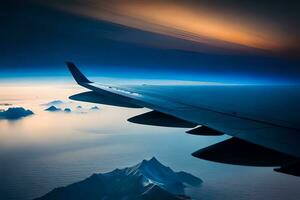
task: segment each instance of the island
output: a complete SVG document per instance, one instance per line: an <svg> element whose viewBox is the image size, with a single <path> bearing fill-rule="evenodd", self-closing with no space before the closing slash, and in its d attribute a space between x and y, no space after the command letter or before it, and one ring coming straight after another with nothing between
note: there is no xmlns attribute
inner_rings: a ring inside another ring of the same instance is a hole
<svg viewBox="0 0 300 200"><path fill-rule="evenodd" d="M94 106L89 109L91 110L99 110L99 107L95 106Z"/></svg>
<svg viewBox="0 0 300 200"><path fill-rule="evenodd" d="M52 112L56 112L61 111L61 109L56 107L57 106L51 106L46 109L44 110L47 111Z"/></svg>
<svg viewBox="0 0 300 200"><path fill-rule="evenodd" d="M28 110L22 107L12 107L5 110L1 110L0 113L0 119L18 119L28 116L35 114L30 110Z"/></svg>
<svg viewBox="0 0 300 200"><path fill-rule="evenodd" d="M69 113L73 111L69 108L65 108L64 111L64 112Z"/></svg>

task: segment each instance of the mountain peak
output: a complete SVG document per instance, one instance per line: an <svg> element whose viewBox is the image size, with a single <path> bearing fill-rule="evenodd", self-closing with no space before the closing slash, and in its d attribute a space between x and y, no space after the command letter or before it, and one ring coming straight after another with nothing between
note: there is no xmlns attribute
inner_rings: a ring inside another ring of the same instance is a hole
<svg viewBox="0 0 300 200"><path fill-rule="evenodd" d="M159 162L154 156L148 161L153 162L158 162L159 164Z"/></svg>
<svg viewBox="0 0 300 200"><path fill-rule="evenodd" d="M126 174L132 176L138 176L142 178L142 184L145 186L152 184L156 185L174 194L184 194L184 189L186 185L190 185L194 186L199 185L202 181L198 178L184 172L174 172L171 168L166 166L161 163L153 156L150 160L144 160L140 163L132 167L126 168Z"/></svg>
<svg viewBox="0 0 300 200"><path fill-rule="evenodd" d="M155 172L159 172L161 174L173 172L170 168L165 166L161 163L154 157L150 158L152 159L147 160L145 159L140 163L132 167L128 168L131 172L138 173L139 173L145 176L148 176L151 171L151 174Z"/></svg>
<svg viewBox="0 0 300 200"><path fill-rule="evenodd" d="M142 166L143 164L146 165L159 165L164 166L154 157L150 158L152 159L146 160L144 159L141 163Z"/></svg>

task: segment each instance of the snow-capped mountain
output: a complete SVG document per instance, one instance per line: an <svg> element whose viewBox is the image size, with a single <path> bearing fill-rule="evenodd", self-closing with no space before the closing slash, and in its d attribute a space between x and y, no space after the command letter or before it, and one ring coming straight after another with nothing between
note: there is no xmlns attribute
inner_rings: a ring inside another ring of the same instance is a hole
<svg viewBox="0 0 300 200"><path fill-rule="evenodd" d="M185 195L184 188L188 186L199 186L202 182L202 180L192 175L185 172L175 172L170 168L163 165L154 157L152 159L143 161L135 166L122 169L117 169L107 173L94 174L85 180L63 187L57 188L37 199L42 200L59 200L64 199L77 200L81 199L92 200L100 199L107 200L157 200L161 199L168 200L191 199Z"/></svg>

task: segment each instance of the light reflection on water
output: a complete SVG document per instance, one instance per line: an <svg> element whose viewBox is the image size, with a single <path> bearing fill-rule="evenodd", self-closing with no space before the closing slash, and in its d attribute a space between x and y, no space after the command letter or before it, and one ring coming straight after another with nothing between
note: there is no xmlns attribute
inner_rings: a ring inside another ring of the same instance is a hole
<svg viewBox="0 0 300 200"><path fill-rule="evenodd" d="M264 168L242 167L208 162L194 158L190 154L196 150L227 138L226 136L220 137L202 137L185 134L185 129L164 128L138 125L129 123L125 119L147 111L147 109L127 109L100 105L100 111L89 111L93 104L78 102L70 102L67 97L85 90L71 84L59 85L10 85L0 86L0 103L11 103L15 106L22 106L32 110L37 114L23 119L14 121L0 120L0 199L30 199L41 195L56 187L66 185L85 178L96 172L103 172L132 165L146 158L156 156L160 161L176 170L184 170L202 178L204 182L202 186L196 190L188 191L194 195L196 199L256 199L300 199L300 194L299 188L300 184L299 178L280 174L273 172L271 168ZM46 108L40 105L57 99L69 102L59 107L70 107L74 113L50 113L42 110ZM81 105L84 109L76 109L77 105ZM0 109L7 107L1 105Z"/></svg>

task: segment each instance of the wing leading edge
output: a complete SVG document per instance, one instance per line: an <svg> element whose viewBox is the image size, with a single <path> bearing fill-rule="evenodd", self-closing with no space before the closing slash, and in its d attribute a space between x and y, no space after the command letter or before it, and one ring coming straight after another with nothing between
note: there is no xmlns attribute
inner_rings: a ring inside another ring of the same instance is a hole
<svg viewBox="0 0 300 200"><path fill-rule="evenodd" d="M80 85L93 91L71 96L70 99L133 108L139 108L146 107L155 111L131 118L129 121L140 124L175 127L194 127L194 130L187 131L199 135L221 135L224 133L234 137L226 141L222 142L198 151L192 154L193 156L204 159L223 163L244 165L267 166L280 166L275 171L299 176L300 170L295 170L295 163L299 163L300 153L300 142L299 130L293 127L289 127L282 124L271 121L252 118L251 116L243 115L238 112L228 112L208 106L201 106L187 102L172 98L163 91L167 87L153 88L151 86L133 87L121 87L109 86L92 82L84 76L76 66L72 62L67 62L67 65L76 82ZM240 153L233 153L240 150ZM189 94L191 97L195 94ZM254 156L258 154L262 156Z"/></svg>

